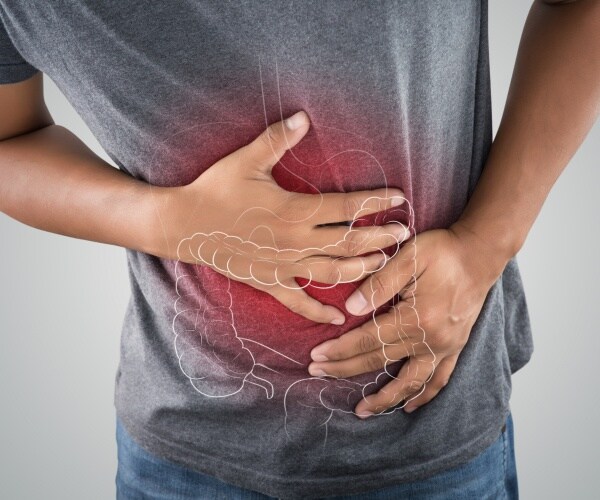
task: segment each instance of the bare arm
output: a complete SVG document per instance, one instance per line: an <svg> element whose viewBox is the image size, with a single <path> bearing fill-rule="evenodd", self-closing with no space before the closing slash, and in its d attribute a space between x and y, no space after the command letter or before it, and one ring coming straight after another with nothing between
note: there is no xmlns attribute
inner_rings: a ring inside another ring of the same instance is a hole
<svg viewBox="0 0 600 500"><path fill-rule="evenodd" d="M380 252L367 257L359 255L390 246L407 235L402 226L366 227L350 232L346 226L324 227L320 225L354 219L356 215L348 210L354 207L365 207L361 214L384 210L404 201L402 191L385 188L359 192L312 195L288 192L279 186L269 172L286 151L299 142L310 128L308 117L302 112L296 129L279 122L272 124L253 141L218 161L189 185L174 187L154 187L112 167L96 155L70 131L53 123L43 100L42 74L38 74L23 82L0 86L0 211L30 226L68 236L121 246L160 257L208 266L219 272L270 294L292 311L316 322L342 324L346 318L336 307L319 303L297 285L294 278L298 276L329 284L358 280L382 266L383 256ZM255 227L269 227L271 234L251 235ZM244 241L251 240L262 252L252 252ZM273 248L273 242L291 251L282 252ZM226 244L224 233L238 238Z"/></svg>
<svg viewBox="0 0 600 500"><path fill-rule="evenodd" d="M407 359L396 376L376 393L360 400L355 409L357 415L365 417L402 403L407 413L431 401L449 381L490 289L522 245L552 186L590 129L598 114L600 99L600 0L581 0L550 5L538 0L533 5L524 30L504 115L483 172L461 218L449 228L424 231L415 237L414 245L406 244L382 270L367 279L347 300L346 307L354 315L365 315L400 294L402 299L386 312L337 338L328 340L313 349L309 373L346 377L374 371L389 364L390 360Z"/></svg>
<svg viewBox="0 0 600 500"><path fill-rule="evenodd" d="M600 0L550 1L543 2L538 0L533 4L524 29L507 101L501 123L483 173L458 225L473 232L491 251L486 258L488 265L495 261L498 266L489 266L493 273L501 271L507 260L516 254L523 244L551 188L590 130L600 111Z"/></svg>
<svg viewBox="0 0 600 500"><path fill-rule="evenodd" d="M147 186L117 170L98 157L73 134L63 127L55 125L43 101L42 75L39 73L24 82L0 86L1 115L0 126L0 210L25 224L48 231L79 238L103 242L140 250L149 248L148 233L141 230L143 226L139 222L151 216L151 206L145 202Z"/></svg>

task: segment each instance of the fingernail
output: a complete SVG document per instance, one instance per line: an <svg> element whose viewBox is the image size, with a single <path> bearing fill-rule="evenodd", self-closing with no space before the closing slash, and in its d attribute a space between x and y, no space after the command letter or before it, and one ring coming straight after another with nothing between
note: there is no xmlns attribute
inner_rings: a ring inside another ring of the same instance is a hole
<svg viewBox="0 0 600 500"><path fill-rule="evenodd" d="M374 413L370 411L365 411L358 413L357 416L362 419L364 419L369 417L373 415L374 415Z"/></svg>
<svg viewBox="0 0 600 500"><path fill-rule="evenodd" d="M327 350L327 345L325 344L321 344L312 349L311 354L311 358L315 361L329 361L329 359L326 354Z"/></svg>
<svg viewBox="0 0 600 500"><path fill-rule="evenodd" d="M329 323L336 325L341 325L345 323L345 317L340 317L342 318L335 318Z"/></svg>
<svg viewBox="0 0 600 500"><path fill-rule="evenodd" d="M417 406L408 406L404 408L404 410L406 413L410 413L417 409L419 407Z"/></svg>
<svg viewBox="0 0 600 500"><path fill-rule="evenodd" d="M311 358L316 362L321 362L328 361L329 359L326 355L317 353L313 353L315 354L311 354Z"/></svg>
<svg viewBox="0 0 600 500"><path fill-rule="evenodd" d="M406 201L406 199L403 194L399 195L395 195L392 197L391 198L391 206L393 207L401 205Z"/></svg>
<svg viewBox="0 0 600 500"><path fill-rule="evenodd" d="M356 316L361 315L362 311L366 309L367 305L367 301L361 292L357 290L348 298L345 304L347 311Z"/></svg>
<svg viewBox="0 0 600 500"><path fill-rule="evenodd" d="M291 130L295 130L299 128L303 125L307 123L305 114L303 111L299 111L290 117L285 120L285 124L287 128Z"/></svg>
<svg viewBox="0 0 600 500"><path fill-rule="evenodd" d="M309 367L309 373L314 376L325 376L327 375L324 370L323 370L319 368L315 368Z"/></svg>

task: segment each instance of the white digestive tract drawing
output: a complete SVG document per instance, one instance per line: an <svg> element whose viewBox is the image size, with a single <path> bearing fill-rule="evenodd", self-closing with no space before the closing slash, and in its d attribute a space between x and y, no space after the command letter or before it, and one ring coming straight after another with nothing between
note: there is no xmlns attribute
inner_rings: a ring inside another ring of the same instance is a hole
<svg viewBox="0 0 600 500"><path fill-rule="evenodd" d="M357 401L371 393L382 377L393 379L397 376L388 369L391 364L401 360L388 357L386 346L392 345L379 337L382 351L389 363L377 372L371 373L367 382L331 376L315 377L309 374L306 364L266 343L249 337L236 314L236 297L231 291L234 280L256 279L251 266L247 275L235 275L230 268L229 262L237 257L253 259L263 247L224 232L203 233L197 232L180 241L175 269L177 299L173 305L173 320L174 348L180 368L194 391L205 398L230 398L256 387L266 400L281 399L285 431L290 440L297 441L300 436L305 439L308 424L314 433L314 438L326 445L328 424L339 413L352 414ZM409 282L414 283L400 299L417 311L415 302L417 249L412 204L407 200L396 210L402 210L407 222L405 227L414 237L406 242L403 253L410 254L413 272ZM424 329L417 325L422 337L417 339L408 336L402 323L402 315L397 312L393 326L398 335L393 344L403 346L405 360L414 353L416 343L427 346ZM282 371L269 362L262 359L259 351L279 358L305 375L294 376L293 380L282 376ZM384 418L399 409L423 392L425 385L412 389L419 391L389 410L376 415ZM320 166L306 163L290 148L279 162L281 168L287 169L285 159L289 155L297 162L311 168ZM265 123L268 127L262 68L259 60L259 68ZM221 282L200 279L208 273L216 273L217 269L227 279ZM426 383L432 378L435 365L435 354L429 349L431 356L428 366L414 367L432 372ZM374 321L378 331L384 326L389 329L389 324L380 324L377 311L374 306L371 316L365 321ZM384 178L386 173L371 152L354 149L353 154L362 153L378 165ZM287 118L282 114L280 84L277 70L277 90L281 120ZM304 286L335 287L341 283L315 285L312 279ZM404 240L400 239L392 255L387 255L388 259L397 255ZM274 242L273 251L292 250L280 248ZM354 229L350 220L347 224L348 232ZM346 155L349 150L345 149L335 155ZM319 123L311 123L311 127L324 127ZM190 255L194 258L196 264L190 264ZM197 129L208 124L194 124ZM218 261L214 258L217 250L220 254ZM415 372L408 377L419 378ZM354 219L360 219L360 210ZM187 263L182 260L182 255L186 256ZM222 258L227 251L229 258Z"/></svg>

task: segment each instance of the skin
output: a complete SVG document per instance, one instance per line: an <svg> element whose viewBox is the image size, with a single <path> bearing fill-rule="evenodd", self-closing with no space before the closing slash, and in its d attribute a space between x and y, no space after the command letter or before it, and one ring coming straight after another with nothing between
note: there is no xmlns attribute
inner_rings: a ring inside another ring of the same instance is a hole
<svg viewBox="0 0 600 500"><path fill-rule="evenodd" d="M219 272L270 294L291 310L315 322L342 324L346 317L336 308L313 299L293 279L298 276L329 284L361 280L384 265L382 249L403 240L408 232L399 224L348 229L339 222L354 219L357 210L363 215L381 211L405 202L400 189L385 188L348 193L306 194L289 192L279 187L269 172L287 150L299 142L309 129L308 116L301 110L299 127L293 131L280 122L272 124L252 142L218 161L189 185L174 187L157 187L135 179L105 163L67 129L54 125L43 101L42 75L38 74L24 82L0 86L0 210L25 224L63 235L122 246L164 258L208 265ZM180 241L198 233L193 243L200 251L194 254Z"/></svg>
<svg viewBox="0 0 600 500"><path fill-rule="evenodd" d="M403 246L399 253L384 265L377 257L359 257L403 240L404 232L370 228L348 233L346 228L318 225L351 220L362 205L361 215L389 208L393 196L403 196L395 189L316 195L291 194L272 184L269 171L287 149L300 141L308 129L308 121L292 131L279 122L272 125L254 141L216 163L190 185L173 188L158 188L134 179L108 165L65 128L54 125L44 103L41 74L16 84L0 85L0 211L28 225L59 234L126 247L169 259L178 258L178 242L197 231L208 234L221 230L242 240L252 237L262 244L274 241L284 251L250 252L242 242L231 251L220 239L208 250L219 273L235 253L235 276L246 275L251 264L260 265L255 277L244 281L273 295L290 309L316 322L334 322L342 316L339 310L319 303L300 290L290 290L280 285L268 285L276 275L287 280L307 268L327 284L342 279L357 280L369 276L358 289L372 309L394 297L402 299L377 322L384 326L378 333L367 309L359 311L352 306L361 303L356 293L345 304L350 314L365 315L365 324L313 349L310 374L344 377L382 369L386 362L409 358L396 379L358 404L356 414L368 416L404 402L405 412L427 403L447 384L487 294L509 261L520 249L551 188L591 128L600 108L600 0L579 0L575 2L535 2L526 24L503 118L481 178L462 216L448 228L425 231ZM244 233L249 224L239 224L248 209L256 209L258 199L262 209L251 213L270 229L269 235ZM415 282L406 282L415 270L411 262L415 246L418 254ZM192 255L182 255L184 261L197 262ZM228 186L225 193L213 186ZM325 354L330 361L318 360Z"/></svg>
<svg viewBox="0 0 600 500"><path fill-rule="evenodd" d="M402 299L390 311L377 317L377 323L384 326L379 330L372 319L336 339L326 341L313 349L310 374L345 377L378 370L398 359L409 358L396 377L378 392L363 399L355 408L356 415L366 418L400 404L408 413L429 402L447 385L491 286L498 279L507 263L521 248L551 188L591 128L598 115L600 106L600 0L579 0L568 2L534 2L524 28L504 114L481 178L463 214L449 229L437 229L416 234L416 282L406 283L415 269L411 259L415 250L409 241L381 271L371 275L346 302L347 311L362 316L397 295ZM370 304L361 312L360 305Z"/></svg>

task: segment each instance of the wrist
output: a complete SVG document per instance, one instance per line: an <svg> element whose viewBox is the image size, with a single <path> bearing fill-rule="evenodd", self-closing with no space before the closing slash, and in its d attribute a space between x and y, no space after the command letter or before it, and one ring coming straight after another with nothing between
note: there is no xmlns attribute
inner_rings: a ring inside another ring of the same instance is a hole
<svg viewBox="0 0 600 500"><path fill-rule="evenodd" d="M157 257L171 259L176 258L177 247L172 236L172 224L174 219L171 215L176 188L155 186L147 184L140 187L140 192L137 198L139 202L136 210L141 218L136 225L137 229L137 250Z"/></svg>
<svg viewBox="0 0 600 500"><path fill-rule="evenodd" d="M163 259L188 261L190 256L178 256L178 248L183 239L192 237L196 233L208 233L211 229L205 224L208 218L205 207L206 195L195 183L187 185L170 187L162 187L146 184L141 200L142 225L144 234L140 239L144 252Z"/></svg>
<svg viewBox="0 0 600 500"><path fill-rule="evenodd" d="M517 253L521 245L514 235L500 235L492 234L487 231L483 231L475 224L465 219L459 219L453 224L449 228L460 240L464 242L469 251L469 260L472 263L480 263L481 272L488 280L491 283L495 282L499 277L508 263Z"/></svg>

